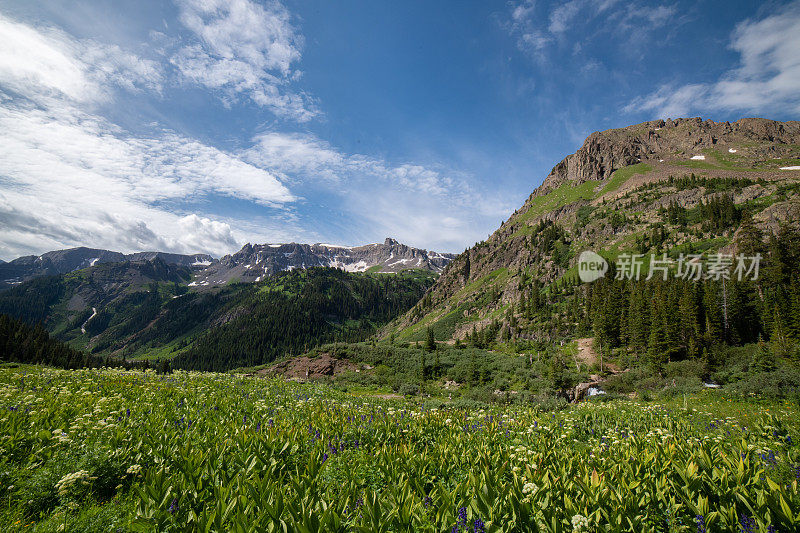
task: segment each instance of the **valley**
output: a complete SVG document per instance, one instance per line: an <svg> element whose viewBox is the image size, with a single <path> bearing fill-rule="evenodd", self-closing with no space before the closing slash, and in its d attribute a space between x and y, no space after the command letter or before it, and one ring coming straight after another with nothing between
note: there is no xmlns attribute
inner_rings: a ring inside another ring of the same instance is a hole
<svg viewBox="0 0 800 533"><path fill-rule="evenodd" d="M558 164L521 207L487 239L457 255L414 249L393 241L350 248L319 244L250 244L224 258L154 253L126 255L89 249L67 250L1 264L9 276L0 295L1 384L9 411L3 418L5 470L1 471L10 505L4 519L50 531L63 522L83 532L115 527L133 531L549 531L793 531L800 520L798 395L800 388L800 176L800 124L747 119L732 124L681 118L592 134L578 151ZM587 282L581 260L587 250L603 268Z"/></svg>

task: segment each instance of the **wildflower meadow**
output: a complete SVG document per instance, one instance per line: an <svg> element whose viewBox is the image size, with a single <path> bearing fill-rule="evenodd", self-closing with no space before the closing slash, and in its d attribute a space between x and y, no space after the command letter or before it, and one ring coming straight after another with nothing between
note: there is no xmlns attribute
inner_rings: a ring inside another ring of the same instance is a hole
<svg viewBox="0 0 800 533"><path fill-rule="evenodd" d="M226 374L95 369L72 371L24 367L0 370L0 521L11 531L177 531L386 532L717 532L792 532L800 529L800 448L800 418L797 404L730 399L716 391L658 402L586 402L553 412L532 406L456 408L444 402L426 402L350 395L325 386Z"/></svg>

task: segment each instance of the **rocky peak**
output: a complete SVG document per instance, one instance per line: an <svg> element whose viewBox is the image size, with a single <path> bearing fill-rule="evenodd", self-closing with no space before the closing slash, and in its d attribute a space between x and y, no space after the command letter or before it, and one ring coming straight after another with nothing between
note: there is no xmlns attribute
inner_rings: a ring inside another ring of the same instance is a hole
<svg viewBox="0 0 800 533"><path fill-rule="evenodd" d="M40 276L63 274L108 263L115 263L149 261L157 258L167 264L196 268L210 265L216 260L209 255L205 254L186 255L160 252L140 252L129 254L106 250L83 247L73 248L48 252L38 256L24 256L0 265L0 289L6 288Z"/></svg>
<svg viewBox="0 0 800 533"><path fill-rule="evenodd" d="M797 195L800 160L800 121L779 122L758 118L745 118L732 123L692 118L653 121L590 134L578 150L558 163L523 205L488 238L453 259L422 302L392 326L401 338L412 338L420 332L419 322L450 331L448 335L461 338L474 327L483 328L504 309L513 309L537 287L561 279L576 263L579 252L586 249L634 250L644 246L654 251L654 228L662 227L671 246L685 245L701 239L705 242L734 238L735 223L728 221L726 229L705 227L703 221L685 222L683 228L666 220L664 212L671 202L689 212L717 193L729 194L733 203L753 209L753 221L764 232L776 231L779 223L800 220ZM710 192L703 180L721 180ZM622 174L611 178L615 171L642 163ZM671 179L687 178L687 182L676 186Z"/></svg>
<svg viewBox="0 0 800 533"><path fill-rule="evenodd" d="M760 146L752 156L765 157L786 156L791 144L797 144L800 134L800 121L780 122L759 118L745 118L733 123L711 121L696 117L650 121L628 127L591 133L578 150L565 158L555 166L532 196L539 196L547 193L567 182L577 185L591 180L600 181L608 179L615 170L644 161L674 158L678 154L685 154L732 143L755 143Z"/></svg>
<svg viewBox="0 0 800 533"><path fill-rule="evenodd" d="M312 245L295 243L252 245L248 244L235 254L223 257L218 264L214 264L199 273L193 282L193 286L204 287L219 286L234 280L245 282L257 282L279 271L315 267L330 267L343 269L352 272L364 272L368 270L389 273L410 269L422 269L440 273L455 255L427 251L407 246L392 238L386 238L383 244L378 243L355 247L348 247L317 243Z"/></svg>

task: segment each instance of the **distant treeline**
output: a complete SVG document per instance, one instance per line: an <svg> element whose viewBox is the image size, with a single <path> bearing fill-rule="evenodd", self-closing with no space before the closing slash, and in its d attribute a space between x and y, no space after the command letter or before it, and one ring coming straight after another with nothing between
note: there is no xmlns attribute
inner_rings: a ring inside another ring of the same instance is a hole
<svg viewBox="0 0 800 533"><path fill-rule="evenodd" d="M50 337L47 331L39 325L31 326L19 320L4 314L0 314L0 360L28 364L39 364L67 369L90 368L109 366L132 368L147 368L151 365L147 362L133 362L115 359L99 357L74 349L66 344Z"/></svg>
<svg viewBox="0 0 800 533"><path fill-rule="evenodd" d="M312 268L305 270L278 273L266 286L254 289L231 306L225 321L194 340L188 348L172 360L173 366L190 369L216 371L268 363L284 355L303 353L319 344L334 341L353 342L365 339L374 333L376 329L409 309L421 298L433 281L428 274L368 275L354 274L331 268Z"/></svg>

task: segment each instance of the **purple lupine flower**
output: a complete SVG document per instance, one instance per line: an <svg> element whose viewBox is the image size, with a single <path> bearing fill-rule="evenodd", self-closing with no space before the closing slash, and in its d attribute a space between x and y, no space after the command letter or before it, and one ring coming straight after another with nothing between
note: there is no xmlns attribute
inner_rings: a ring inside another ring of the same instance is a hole
<svg viewBox="0 0 800 533"><path fill-rule="evenodd" d="M327 461L328 457L329 457L327 453L324 453L322 457L322 462L323 464Z"/></svg>
<svg viewBox="0 0 800 533"><path fill-rule="evenodd" d="M479 518L474 519L473 528L473 533L485 533L486 531L484 522Z"/></svg>
<svg viewBox="0 0 800 533"><path fill-rule="evenodd" d="M755 522L754 518L750 517L743 513L740 517L740 521L741 533L755 533L756 522Z"/></svg>
<svg viewBox="0 0 800 533"><path fill-rule="evenodd" d="M177 498L174 498L168 510L169 510L170 514L173 515L177 512L179 508L178 506L178 502Z"/></svg>
<svg viewBox="0 0 800 533"><path fill-rule="evenodd" d="M706 533L707 529L706 528L705 520L703 515L697 515L695 519L697 526L697 533Z"/></svg>
<svg viewBox="0 0 800 533"><path fill-rule="evenodd" d="M467 511L466 507L461 507L458 511L458 520L457 525L464 527L466 527L467 523Z"/></svg>

